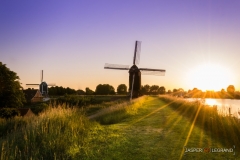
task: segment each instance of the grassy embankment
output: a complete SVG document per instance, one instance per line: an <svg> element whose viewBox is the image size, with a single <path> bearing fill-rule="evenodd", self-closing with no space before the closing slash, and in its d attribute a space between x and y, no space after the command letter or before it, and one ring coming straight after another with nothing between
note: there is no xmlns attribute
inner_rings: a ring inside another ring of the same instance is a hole
<svg viewBox="0 0 240 160"><path fill-rule="evenodd" d="M239 130L235 125L238 125L230 118L228 119L220 118L207 107L203 107L199 104L182 101L174 99L154 97L142 97L131 102L117 103L103 107L99 105L95 105L89 106L88 110L81 108L52 107L38 116L30 118L15 118L11 120L0 120L0 133L2 133L0 141L0 155L1 159L174 159L214 159L239 158L239 155L233 156L229 153L188 153L184 155L184 146L191 147L232 147L232 141L239 142L236 136ZM87 112L96 114L89 116L90 120L85 116ZM95 112L98 107L102 108L99 112ZM213 123L219 123L215 128ZM229 131L222 131L227 128ZM237 148L240 144L235 144Z"/></svg>
<svg viewBox="0 0 240 160"><path fill-rule="evenodd" d="M125 95L78 95L67 95L63 96L56 96L52 97L50 101L45 102L31 103L26 103L23 108L30 108L34 114L38 115L40 113L45 110L49 108L49 105L54 106L70 107L74 107L87 108L87 114L92 114L97 111L101 109L112 105L116 103L121 103L129 100L129 97Z"/></svg>

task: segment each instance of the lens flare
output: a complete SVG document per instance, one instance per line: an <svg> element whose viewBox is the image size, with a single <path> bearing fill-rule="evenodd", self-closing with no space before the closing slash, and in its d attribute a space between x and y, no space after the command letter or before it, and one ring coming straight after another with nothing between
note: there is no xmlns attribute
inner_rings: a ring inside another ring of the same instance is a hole
<svg viewBox="0 0 240 160"><path fill-rule="evenodd" d="M234 79L233 76L229 70L225 67L219 65L208 63L204 64L203 64L191 69L188 73L187 77L190 84L194 89L195 87L204 91L209 90L219 91L223 88L226 88L228 85L233 84L232 79Z"/></svg>

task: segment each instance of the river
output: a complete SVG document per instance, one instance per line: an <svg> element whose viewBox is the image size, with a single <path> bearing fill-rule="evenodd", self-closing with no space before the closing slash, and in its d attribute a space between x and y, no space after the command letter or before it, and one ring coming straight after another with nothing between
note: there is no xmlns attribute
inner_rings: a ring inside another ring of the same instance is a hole
<svg viewBox="0 0 240 160"><path fill-rule="evenodd" d="M218 113L222 114L227 115L229 114L229 110L231 114L235 117L240 118L240 100L236 99L219 99L205 98L204 100L195 98L188 98L189 101L199 100L203 100L201 101L206 105L212 106L216 105L217 107Z"/></svg>

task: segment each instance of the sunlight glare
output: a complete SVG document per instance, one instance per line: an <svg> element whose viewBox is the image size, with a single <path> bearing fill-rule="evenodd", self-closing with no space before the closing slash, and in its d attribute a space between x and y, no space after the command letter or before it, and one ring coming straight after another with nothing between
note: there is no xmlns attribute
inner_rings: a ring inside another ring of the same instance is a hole
<svg viewBox="0 0 240 160"><path fill-rule="evenodd" d="M207 64L200 65L195 68L192 69L188 74L188 80L190 80L191 86L195 87L204 91L209 90L219 91L223 88L225 88L229 85L230 85L232 81L231 78L233 78L229 71L227 68L219 65L209 63L205 63Z"/></svg>
<svg viewBox="0 0 240 160"><path fill-rule="evenodd" d="M212 106L217 104L217 101L214 99L205 99L205 104Z"/></svg>

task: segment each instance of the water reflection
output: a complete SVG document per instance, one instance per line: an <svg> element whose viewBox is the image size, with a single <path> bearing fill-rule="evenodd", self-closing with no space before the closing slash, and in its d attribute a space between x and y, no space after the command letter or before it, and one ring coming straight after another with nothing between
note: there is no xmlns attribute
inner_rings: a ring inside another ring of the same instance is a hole
<svg viewBox="0 0 240 160"><path fill-rule="evenodd" d="M205 104L212 106L217 104L217 101L214 99L205 99Z"/></svg>
<svg viewBox="0 0 240 160"><path fill-rule="evenodd" d="M225 115L229 115L229 112L232 116L240 118L240 100L232 99L218 99L206 98L204 99L188 98L189 101L194 101L199 100L205 105L213 106L217 106L218 113Z"/></svg>

